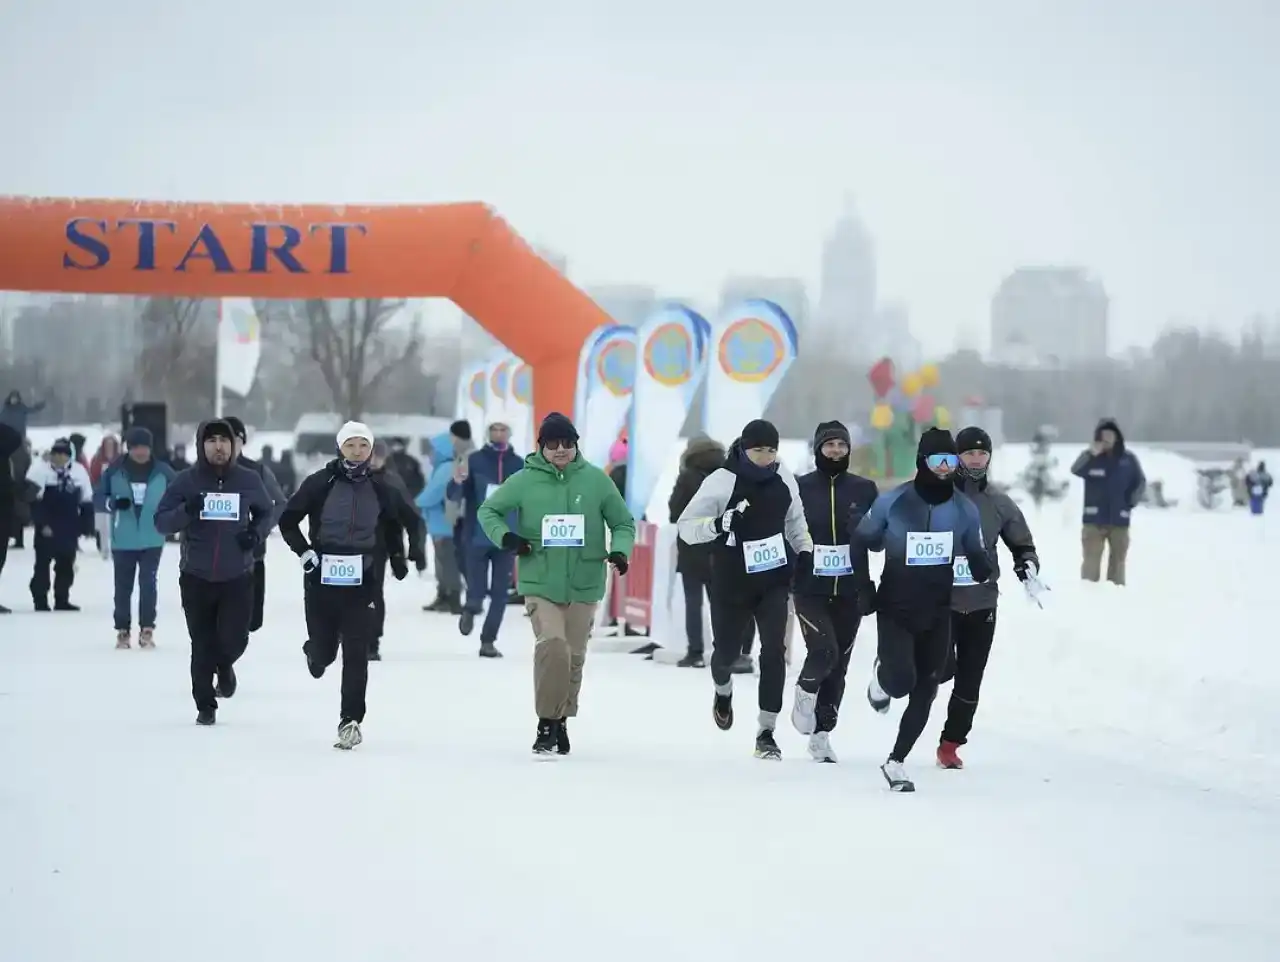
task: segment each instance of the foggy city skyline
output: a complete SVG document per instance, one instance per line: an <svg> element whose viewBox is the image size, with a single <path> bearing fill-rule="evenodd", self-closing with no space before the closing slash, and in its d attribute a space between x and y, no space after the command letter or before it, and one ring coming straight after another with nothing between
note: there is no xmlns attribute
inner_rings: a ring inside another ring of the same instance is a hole
<svg viewBox="0 0 1280 962"><path fill-rule="evenodd" d="M1169 322L1184 321L1236 333L1253 314L1276 315L1280 301L1268 229L1280 219L1280 198L1270 184L1280 153L1272 105L1280 74L1273 57L1280 12L1258 4L983 4L980 15L929 2L909 11L821 1L782 15L772 6L650 3L639 17L611 4L391 4L359 9L324 1L184 9L141 1L124 10L54 0L6 10L0 44L0 84L19 93L0 105L7 149L0 157L0 192L183 200L357 202L482 200L491 204L531 242L563 254L580 287L639 284L712 310L727 279L744 276L800 279L817 309L823 244L850 198L873 240L878 302L901 305L926 354L945 355L964 337L988 348L992 299L1009 273L1026 266L1081 267L1097 278L1110 299L1109 351L1150 343Z"/></svg>

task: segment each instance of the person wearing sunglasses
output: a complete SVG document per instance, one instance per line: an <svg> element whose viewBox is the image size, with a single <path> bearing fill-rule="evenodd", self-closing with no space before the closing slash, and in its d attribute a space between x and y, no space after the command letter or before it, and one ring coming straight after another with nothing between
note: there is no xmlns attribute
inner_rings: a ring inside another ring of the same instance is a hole
<svg viewBox="0 0 1280 962"><path fill-rule="evenodd" d="M868 551L884 551L885 559L877 596L878 649L866 696L874 711L886 714L893 699L910 697L900 722L897 740L881 770L892 792L912 792L915 786L906 775L904 762L924 728L951 645L951 603L956 555L964 555L974 582L986 583L994 573L982 539L980 514L975 504L956 489L952 479L960 463L955 443L949 431L931 427L923 433L918 444L915 478L879 496L855 527L851 539L851 557L855 569L865 570Z"/></svg>
<svg viewBox="0 0 1280 962"><path fill-rule="evenodd" d="M580 453L578 432L568 417L554 411L540 423L536 451L525 458L523 469L513 473L485 498L476 511L477 522L493 544L516 555L518 586L535 632L534 697L538 723L533 752L537 756L568 755L570 750L566 719L577 715L589 637L606 585L606 562L622 575L627 571L636 532L635 521L616 485L601 468L588 462ZM507 523L514 512L514 528Z"/></svg>
<svg viewBox="0 0 1280 962"><path fill-rule="evenodd" d="M760 759L781 760L774 733L783 702L786 678L786 644L792 578L802 578L813 569L813 547L796 478L778 461L779 431L768 421L752 420L728 449L724 466L708 475L677 520L678 537L689 545L711 544L713 650L710 669L714 685L713 720L722 731L733 727L733 666L740 656L749 624L755 621L760 641L759 710L755 754Z"/></svg>
<svg viewBox="0 0 1280 962"><path fill-rule="evenodd" d="M1014 559L1014 572L1034 600L1043 588L1038 578L1039 560L1031 531L1020 508L1006 493L988 487L988 471L992 450L992 439L981 427L967 426L955 437L961 463L953 476L956 488L975 503L979 511L984 544L994 572L984 584L974 582L966 556L956 556L953 566L954 582L951 605L952 641L940 683L955 679L936 757L940 768L959 769L964 766L956 750L966 743L978 705L979 691L993 642L998 598L999 563L997 541L1002 539Z"/></svg>

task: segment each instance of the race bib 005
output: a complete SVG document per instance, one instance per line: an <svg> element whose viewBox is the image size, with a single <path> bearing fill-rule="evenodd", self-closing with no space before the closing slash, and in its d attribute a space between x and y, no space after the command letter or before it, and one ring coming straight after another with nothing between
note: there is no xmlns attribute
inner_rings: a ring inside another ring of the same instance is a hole
<svg viewBox="0 0 1280 962"><path fill-rule="evenodd" d="M949 531L943 532L908 532L906 542L906 562L908 566L935 566L952 564L953 533Z"/></svg>

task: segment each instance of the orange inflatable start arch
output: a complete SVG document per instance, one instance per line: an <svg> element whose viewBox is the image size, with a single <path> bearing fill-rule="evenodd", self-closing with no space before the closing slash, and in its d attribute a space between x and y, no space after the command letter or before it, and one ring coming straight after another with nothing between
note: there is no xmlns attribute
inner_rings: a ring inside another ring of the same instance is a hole
<svg viewBox="0 0 1280 962"><path fill-rule="evenodd" d="M292 206L0 197L0 290L198 297L314 298L447 297L533 368L535 418L540 419L553 410L572 412L580 348L590 332L611 321L597 305L529 246L484 203L409 206Z"/></svg>

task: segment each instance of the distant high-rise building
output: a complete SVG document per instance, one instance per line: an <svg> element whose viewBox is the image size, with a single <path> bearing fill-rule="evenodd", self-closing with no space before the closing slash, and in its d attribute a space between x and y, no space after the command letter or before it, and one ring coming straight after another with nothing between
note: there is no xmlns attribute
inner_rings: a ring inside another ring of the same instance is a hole
<svg viewBox="0 0 1280 962"><path fill-rule="evenodd" d="M1108 356L1109 299L1100 281L1080 267L1023 267L1006 277L993 297L991 308L991 352L994 359L1002 363L1032 366L1049 366L1102 360Z"/></svg>
<svg viewBox="0 0 1280 962"><path fill-rule="evenodd" d="M857 212L851 198L846 197L844 211L823 244L822 266L816 323L824 334L848 334L858 338L875 325L878 299L875 246L869 230Z"/></svg>
<svg viewBox="0 0 1280 962"><path fill-rule="evenodd" d="M753 276L732 276L722 284L719 310L726 310L736 303L755 298L765 299L775 303L787 313L801 337L810 322L810 305L806 286L803 280L797 278Z"/></svg>

